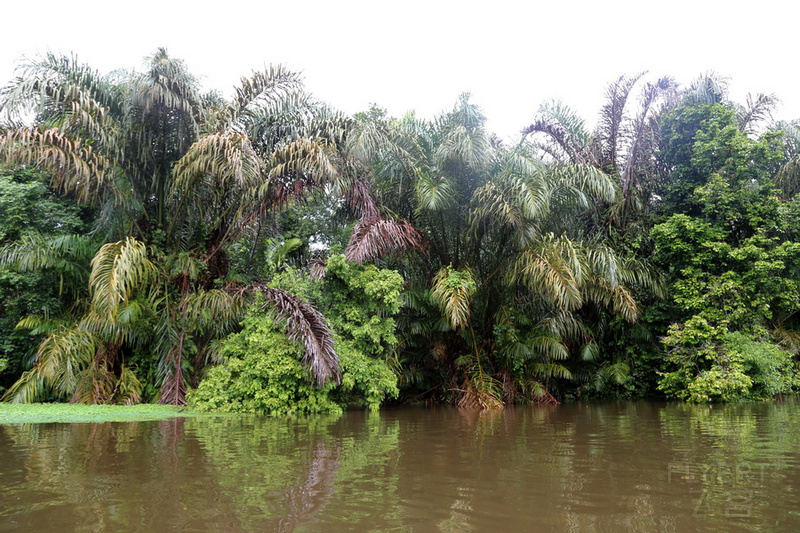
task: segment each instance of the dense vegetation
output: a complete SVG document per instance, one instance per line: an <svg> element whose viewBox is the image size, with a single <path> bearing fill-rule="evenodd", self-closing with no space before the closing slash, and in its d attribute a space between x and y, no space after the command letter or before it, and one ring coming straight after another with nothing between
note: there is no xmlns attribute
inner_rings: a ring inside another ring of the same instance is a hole
<svg viewBox="0 0 800 533"><path fill-rule="evenodd" d="M771 122L772 97L759 95L740 105L728 100L721 81L706 75L684 89L667 77L648 83L642 74L611 83L594 132L562 102L545 102L513 146L486 131L484 115L466 94L438 118L390 117L377 106L348 118L305 93L297 75L277 66L243 79L231 99L202 91L183 63L159 49L140 72L99 73L71 58L48 56L24 66L0 94L0 379L8 402L190 403L200 409L273 413L337 412L349 406L377 407L385 401L448 402L465 407L490 408L518 402L553 402L572 397L625 397L659 395L698 402L764 398L796 390L800 319L800 217L800 130L796 124Z"/></svg>

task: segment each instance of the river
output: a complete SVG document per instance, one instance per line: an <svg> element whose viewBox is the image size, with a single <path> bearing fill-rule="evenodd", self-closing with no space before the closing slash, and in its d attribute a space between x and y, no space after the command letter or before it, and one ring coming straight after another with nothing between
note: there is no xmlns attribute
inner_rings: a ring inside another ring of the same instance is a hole
<svg viewBox="0 0 800 533"><path fill-rule="evenodd" d="M490 413L439 408L388 409L378 413L350 412L340 417L275 419L247 416L213 416L150 422L86 424L25 424L0 426L0 531L205 531L224 532L249 531L548 532L583 532L800 531L800 402L793 398L782 401L721 406L697 406L651 402L575 403L552 407L525 406Z"/></svg>

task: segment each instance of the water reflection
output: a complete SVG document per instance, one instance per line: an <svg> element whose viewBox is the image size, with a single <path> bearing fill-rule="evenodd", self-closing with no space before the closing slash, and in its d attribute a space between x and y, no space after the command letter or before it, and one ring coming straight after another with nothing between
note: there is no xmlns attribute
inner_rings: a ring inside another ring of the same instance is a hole
<svg viewBox="0 0 800 533"><path fill-rule="evenodd" d="M706 407L651 403L583 404L486 412L433 409L395 410L379 414L349 413L342 417L283 420L231 416L134 423L0 425L0 531L339 531L481 531L510 530L603 532L632 531L800 531L800 495L797 401L788 402Z"/></svg>

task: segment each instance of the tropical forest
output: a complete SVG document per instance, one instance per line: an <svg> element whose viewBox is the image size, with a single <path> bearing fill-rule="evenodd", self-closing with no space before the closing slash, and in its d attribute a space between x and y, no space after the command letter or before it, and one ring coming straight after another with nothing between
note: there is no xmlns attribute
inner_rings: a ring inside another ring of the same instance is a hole
<svg viewBox="0 0 800 533"><path fill-rule="evenodd" d="M495 411L511 405L650 398L700 404L771 399L800 389L800 123L774 120L775 95L757 94L732 102L724 78L702 73L689 85L644 73L625 73L609 83L595 117L579 117L565 101L525 102L516 140L503 140L488 129L480 106L467 94L453 95L453 105L434 117L392 116L378 104L348 116L305 90L300 74L279 65L245 75L230 96L206 91L184 62L159 49L137 70L102 73L72 56L45 55L21 65L0 92L0 392L4 401L16 403L169 404L201 411L293 415L377 409L392 404L444 405Z"/></svg>

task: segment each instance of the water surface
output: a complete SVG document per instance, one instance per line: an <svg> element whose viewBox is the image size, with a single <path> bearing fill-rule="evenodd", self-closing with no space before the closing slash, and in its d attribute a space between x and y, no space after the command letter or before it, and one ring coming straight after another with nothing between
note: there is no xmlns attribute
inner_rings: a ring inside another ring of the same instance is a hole
<svg viewBox="0 0 800 533"><path fill-rule="evenodd" d="M351 412L341 417L282 420L254 417L207 417L148 422L85 424L0 425L0 531L572 531L577 532L800 531L800 403L792 401L711 407L639 402L511 408L500 412L464 411L446 408L389 410L378 413Z"/></svg>

